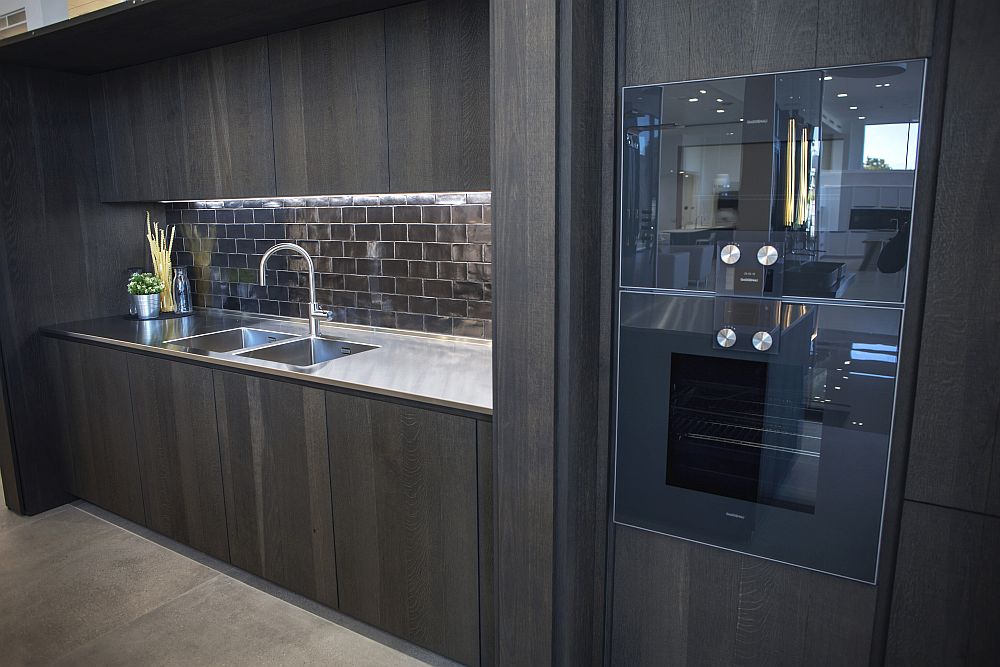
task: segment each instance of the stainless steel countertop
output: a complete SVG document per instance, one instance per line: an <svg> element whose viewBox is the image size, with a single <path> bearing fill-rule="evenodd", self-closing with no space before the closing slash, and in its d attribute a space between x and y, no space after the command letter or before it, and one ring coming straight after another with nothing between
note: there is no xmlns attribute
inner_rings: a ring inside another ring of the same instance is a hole
<svg viewBox="0 0 1000 667"><path fill-rule="evenodd" d="M305 321L207 310L200 310L190 317L166 320L138 321L119 316L54 325L40 329L46 335L113 345L128 349L151 351L179 359L207 361L224 369L244 370L309 381L323 386L338 387L410 400L492 416L492 347L489 341L399 332L388 329L324 323L320 332L324 336L378 346L373 350L329 361L307 369L263 360L240 357L225 353L194 351L163 341L240 327L252 327L307 336L308 327Z"/></svg>

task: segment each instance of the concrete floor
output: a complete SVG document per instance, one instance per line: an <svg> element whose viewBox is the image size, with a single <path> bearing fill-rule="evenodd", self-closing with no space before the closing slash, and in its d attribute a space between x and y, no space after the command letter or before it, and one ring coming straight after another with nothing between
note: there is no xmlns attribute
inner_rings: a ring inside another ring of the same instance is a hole
<svg viewBox="0 0 1000 667"><path fill-rule="evenodd" d="M194 551L84 502L73 503L35 517L19 517L5 508L0 495L0 661L4 665L241 665L454 665L444 659Z"/></svg>

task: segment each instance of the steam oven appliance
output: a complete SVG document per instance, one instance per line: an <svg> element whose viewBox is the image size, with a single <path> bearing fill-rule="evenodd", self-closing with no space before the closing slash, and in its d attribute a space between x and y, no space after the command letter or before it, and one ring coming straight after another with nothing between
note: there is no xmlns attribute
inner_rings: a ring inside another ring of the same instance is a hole
<svg viewBox="0 0 1000 667"><path fill-rule="evenodd" d="M920 60L624 88L618 313L614 518L615 522L871 583L876 577L899 354L925 63Z"/></svg>

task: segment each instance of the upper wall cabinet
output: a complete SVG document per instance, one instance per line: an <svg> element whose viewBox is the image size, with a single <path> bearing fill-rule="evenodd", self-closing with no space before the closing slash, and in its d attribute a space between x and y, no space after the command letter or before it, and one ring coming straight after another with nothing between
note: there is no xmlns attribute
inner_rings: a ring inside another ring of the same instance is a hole
<svg viewBox="0 0 1000 667"><path fill-rule="evenodd" d="M386 60L390 181L393 192L490 189L489 28L489 3L475 0L428 0L386 10Z"/></svg>
<svg viewBox="0 0 1000 667"><path fill-rule="evenodd" d="M274 195L275 184L266 38L261 38L118 70L93 77L91 101L101 194L103 201L132 201Z"/></svg>
<svg viewBox="0 0 1000 667"><path fill-rule="evenodd" d="M273 104L275 156L278 193L282 195L370 193L388 191L389 176L386 122L384 13L376 12L270 36L270 69Z"/></svg>

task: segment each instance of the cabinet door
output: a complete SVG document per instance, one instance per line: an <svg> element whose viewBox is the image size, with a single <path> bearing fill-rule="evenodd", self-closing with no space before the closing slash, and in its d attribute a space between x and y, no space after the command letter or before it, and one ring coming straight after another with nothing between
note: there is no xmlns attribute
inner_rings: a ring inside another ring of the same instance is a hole
<svg viewBox="0 0 1000 667"><path fill-rule="evenodd" d="M385 192L389 186L386 130L384 24L384 12L376 12L269 36L270 68L274 123L275 160L278 192L282 195L372 193Z"/></svg>
<svg viewBox="0 0 1000 667"><path fill-rule="evenodd" d="M166 199L212 198L275 195L272 129L268 79L266 38L260 38L96 75L91 86L91 103L101 196L103 201L152 201Z"/></svg>
<svg viewBox="0 0 1000 667"><path fill-rule="evenodd" d="M128 360L143 495L148 527L163 534L222 560L229 560L229 551L214 395L211 370L169 360L130 354Z"/></svg>
<svg viewBox="0 0 1000 667"><path fill-rule="evenodd" d="M479 664L479 635L476 424L475 420L329 392L327 398L341 610L413 642L469 665Z"/></svg>
<svg viewBox="0 0 1000 667"><path fill-rule="evenodd" d="M215 371L215 387L232 564L330 606L337 607L337 584L324 397L323 392L294 384L233 373Z"/></svg>
<svg viewBox="0 0 1000 667"><path fill-rule="evenodd" d="M489 2L461 0L425 0L386 11L386 57L390 184L392 192L490 189L489 32Z"/></svg>
<svg viewBox="0 0 1000 667"><path fill-rule="evenodd" d="M58 399L70 491L75 495L137 523L144 523L144 512L132 414L126 353L106 348L60 340L56 342L56 353L63 389Z"/></svg>

